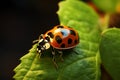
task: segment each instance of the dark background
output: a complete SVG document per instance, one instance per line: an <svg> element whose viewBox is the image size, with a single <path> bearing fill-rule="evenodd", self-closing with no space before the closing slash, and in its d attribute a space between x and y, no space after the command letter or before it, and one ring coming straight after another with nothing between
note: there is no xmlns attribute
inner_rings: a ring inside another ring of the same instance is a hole
<svg viewBox="0 0 120 80"><path fill-rule="evenodd" d="M37 39L40 34L45 32L49 29L50 29L55 25L59 24L58 16L57 16L56 12L58 9L58 2L61 0L2 0L0 3L0 80L12 80L12 78L14 74L13 69L20 63L19 58L26 54L30 48L31 48L33 44L32 43L33 40Z"/></svg>

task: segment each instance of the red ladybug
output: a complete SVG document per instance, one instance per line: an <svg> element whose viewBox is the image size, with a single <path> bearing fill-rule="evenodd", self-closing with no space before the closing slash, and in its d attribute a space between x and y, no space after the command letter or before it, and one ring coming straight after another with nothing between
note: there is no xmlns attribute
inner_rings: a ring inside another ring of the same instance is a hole
<svg viewBox="0 0 120 80"><path fill-rule="evenodd" d="M52 48L53 60L54 62L55 60L54 56L55 54L55 50L53 49L57 49L58 53L61 53L61 58L62 56L62 50L74 48L79 42L79 36L77 32L77 31L72 28L66 26L58 25L56 26L52 29L48 31L44 34L41 34L38 40L35 40L38 42L37 51L40 55L46 50L50 48L51 47Z"/></svg>

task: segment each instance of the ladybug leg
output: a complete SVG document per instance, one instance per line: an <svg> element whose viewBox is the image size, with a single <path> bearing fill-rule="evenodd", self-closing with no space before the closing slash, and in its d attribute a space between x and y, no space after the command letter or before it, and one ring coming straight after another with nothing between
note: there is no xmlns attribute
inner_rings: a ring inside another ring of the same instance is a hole
<svg viewBox="0 0 120 80"><path fill-rule="evenodd" d="M61 56L63 56L63 52L60 50L58 50L58 52L60 55L61 62L62 61L64 61L63 57Z"/></svg>
<svg viewBox="0 0 120 80"><path fill-rule="evenodd" d="M42 53L43 52L39 52L39 59L41 57Z"/></svg>
<svg viewBox="0 0 120 80"><path fill-rule="evenodd" d="M55 60L55 51L53 47L52 46L52 51L53 59L52 60L56 68L58 69L58 66Z"/></svg>

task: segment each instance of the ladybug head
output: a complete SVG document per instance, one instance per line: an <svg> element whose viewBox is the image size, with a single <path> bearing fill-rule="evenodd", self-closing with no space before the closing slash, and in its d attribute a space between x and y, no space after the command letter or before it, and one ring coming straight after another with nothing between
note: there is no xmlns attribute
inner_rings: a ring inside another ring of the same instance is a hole
<svg viewBox="0 0 120 80"><path fill-rule="evenodd" d="M50 48L50 44L48 40L43 38L43 35L40 35L37 48L37 51L40 53Z"/></svg>

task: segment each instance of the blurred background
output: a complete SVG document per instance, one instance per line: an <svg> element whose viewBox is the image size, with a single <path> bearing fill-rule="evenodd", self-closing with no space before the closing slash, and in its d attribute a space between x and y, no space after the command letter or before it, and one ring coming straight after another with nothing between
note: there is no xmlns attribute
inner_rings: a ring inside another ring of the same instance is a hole
<svg viewBox="0 0 120 80"><path fill-rule="evenodd" d="M52 28L52 26L59 24L58 17L56 13L56 12L58 9L58 2L61 0L2 0L0 3L0 63L0 80L12 80L12 76L14 75L13 69L20 63L19 58L26 54L30 48L31 48L33 44L32 43L33 40L38 39L38 36L42 33L46 32L47 30Z"/></svg>

